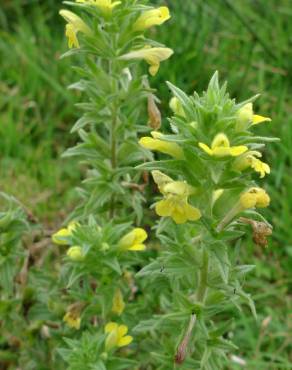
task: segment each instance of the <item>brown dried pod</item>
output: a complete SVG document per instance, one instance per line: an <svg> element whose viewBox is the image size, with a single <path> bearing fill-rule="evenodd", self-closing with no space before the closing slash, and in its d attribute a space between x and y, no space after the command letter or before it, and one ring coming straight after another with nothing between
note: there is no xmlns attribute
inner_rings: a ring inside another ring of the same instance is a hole
<svg viewBox="0 0 292 370"><path fill-rule="evenodd" d="M240 221L241 221L252 226L253 232L253 240L255 244L264 247L268 245L267 235L268 236L272 235L272 231L271 227L264 222L257 221L250 219L242 217L241 216Z"/></svg>
<svg viewBox="0 0 292 370"><path fill-rule="evenodd" d="M148 115L149 119L148 123L151 128L155 130L158 130L161 126L161 114L157 106L154 98L155 98L153 94L149 94L148 97Z"/></svg>
<svg viewBox="0 0 292 370"><path fill-rule="evenodd" d="M188 347L191 337L192 331L196 322L196 315L194 314L192 314L189 322L188 327L185 334L183 339L178 347L175 357L175 359L174 359L176 364L181 364L185 361L187 354Z"/></svg>

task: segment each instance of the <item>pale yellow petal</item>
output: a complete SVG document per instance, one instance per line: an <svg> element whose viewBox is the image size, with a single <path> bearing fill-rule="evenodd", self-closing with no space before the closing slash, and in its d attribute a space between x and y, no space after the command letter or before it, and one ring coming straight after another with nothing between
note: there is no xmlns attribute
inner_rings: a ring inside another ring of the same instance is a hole
<svg viewBox="0 0 292 370"><path fill-rule="evenodd" d="M135 239L135 243L140 243L146 240L148 235L147 236L147 232L142 228L134 228L133 233L134 231Z"/></svg>
<svg viewBox="0 0 292 370"><path fill-rule="evenodd" d="M119 242L119 247L123 249L128 249L126 248L130 246L134 243L135 239L135 232L136 231L132 230L121 238Z"/></svg>
<svg viewBox="0 0 292 370"><path fill-rule="evenodd" d="M145 148L162 152L162 153L170 155L174 157L175 158L180 159L184 158L183 150L182 150L178 144L161 140L155 138L147 137L143 137L139 140L139 144Z"/></svg>
<svg viewBox="0 0 292 370"><path fill-rule="evenodd" d="M199 144L198 144L201 149L205 151L205 152L211 156L213 155L213 151L212 150L209 146L205 144L200 142Z"/></svg>
<svg viewBox="0 0 292 370"><path fill-rule="evenodd" d="M220 133L216 135L212 142L211 147L213 150L218 147L230 147L230 143L228 138L224 133Z"/></svg>
<svg viewBox="0 0 292 370"><path fill-rule="evenodd" d="M75 221L71 221L68 226L67 228L70 233L71 231L71 233L76 230L77 227L80 226L79 222Z"/></svg>
<svg viewBox="0 0 292 370"><path fill-rule="evenodd" d="M118 333L119 337L122 337L127 334L128 330L128 327L125 325L119 325L118 328Z"/></svg>
<svg viewBox="0 0 292 370"><path fill-rule="evenodd" d="M146 61L150 64L149 71L150 75L155 76L157 73L159 69L160 65L160 63L152 62Z"/></svg>
<svg viewBox="0 0 292 370"><path fill-rule="evenodd" d="M220 157L231 156L231 148L229 147L217 147L213 149L213 155L217 157Z"/></svg>
<svg viewBox="0 0 292 370"><path fill-rule="evenodd" d="M59 13L67 22L73 26L77 33L77 31L83 32L83 33L88 35L92 35L92 31L89 27L79 16L72 12L68 10L63 9L59 11Z"/></svg>
<svg viewBox="0 0 292 370"><path fill-rule="evenodd" d="M106 324L105 329L105 333L109 333L113 331L118 329L118 324L114 322L110 322Z"/></svg>
<svg viewBox="0 0 292 370"><path fill-rule="evenodd" d="M245 145L242 145L238 146L234 146L230 148L230 155L233 156L238 156L246 152L247 150L248 152L248 147L244 146Z"/></svg>
<svg viewBox="0 0 292 370"><path fill-rule="evenodd" d="M262 191L258 194L257 198L256 207L261 208L265 208L269 206L270 202L270 198L268 194L267 194L265 190L261 189Z"/></svg>
<svg viewBox="0 0 292 370"><path fill-rule="evenodd" d="M253 115L252 121L252 125L256 125L257 124L268 121L270 121L272 120L268 117L266 117L258 115Z"/></svg>
<svg viewBox="0 0 292 370"><path fill-rule="evenodd" d="M143 244L134 244L134 245L128 248L128 250L137 251L141 251L146 249L146 246Z"/></svg>
<svg viewBox="0 0 292 370"><path fill-rule="evenodd" d="M186 204L185 207L185 212L188 220L192 221L196 221L201 218L201 213L199 209L190 205L191 204Z"/></svg>
<svg viewBox="0 0 292 370"><path fill-rule="evenodd" d="M173 202L170 200L165 200L163 199L155 204L155 210L158 216L165 217L171 216L171 215L173 211Z"/></svg>
<svg viewBox="0 0 292 370"><path fill-rule="evenodd" d="M160 171L156 170L153 170L151 173L154 181L158 186L160 190L161 191L164 186L168 183L173 181L174 180Z"/></svg>
<svg viewBox="0 0 292 370"><path fill-rule="evenodd" d="M134 24L133 29L137 31L140 30L144 30L156 25L160 25L162 24L170 18L169 10L168 8L164 6L165 7L160 7L156 9L152 9L144 12L141 15Z"/></svg>
<svg viewBox="0 0 292 370"><path fill-rule="evenodd" d="M178 205L176 205L173 210L172 214L171 215L172 219L174 220L176 224L182 224L186 222L187 220L187 215L185 211L182 206Z"/></svg>
<svg viewBox="0 0 292 370"><path fill-rule="evenodd" d="M171 182L166 184L163 189L165 193L169 193L180 196L185 197L189 195L190 191L191 190L189 185L183 181L173 181Z"/></svg>
<svg viewBox="0 0 292 370"><path fill-rule="evenodd" d="M265 175L270 173L270 169L269 165L256 158L253 158L252 161L251 166L256 172L260 173L260 177L263 178Z"/></svg>
<svg viewBox="0 0 292 370"><path fill-rule="evenodd" d="M121 315L125 308L125 302L124 302L122 293L120 289L119 288L115 291L112 304L112 312L118 315Z"/></svg>
<svg viewBox="0 0 292 370"><path fill-rule="evenodd" d="M64 229L60 229L58 232L53 234L52 236L52 240L55 244L62 245L68 245L69 243L67 239L71 234L71 232L66 228L62 228Z"/></svg>
<svg viewBox="0 0 292 370"><path fill-rule="evenodd" d="M240 196L240 203L243 208L243 209L247 209L255 207L257 200L256 195L248 192L244 193Z"/></svg>
<svg viewBox="0 0 292 370"><path fill-rule="evenodd" d="M151 75L155 75L158 71L160 62L165 60L169 58L173 53L173 50L169 48L157 47L145 47L145 48L138 50L133 51L123 55L118 58L123 60L140 59L144 59L150 66L149 71Z"/></svg>
<svg viewBox="0 0 292 370"><path fill-rule="evenodd" d="M129 336L125 336L121 338L120 338L117 344L118 347L121 347L129 345L133 340L133 337L128 335Z"/></svg>

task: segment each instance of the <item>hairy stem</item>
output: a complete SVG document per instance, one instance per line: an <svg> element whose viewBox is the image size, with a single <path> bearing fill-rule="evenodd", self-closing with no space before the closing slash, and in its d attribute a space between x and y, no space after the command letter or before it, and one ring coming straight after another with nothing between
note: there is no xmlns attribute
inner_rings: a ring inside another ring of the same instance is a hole
<svg viewBox="0 0 292 370"><path fill-rule="evenodd" d="M117 144L116 135L117 115L117 110L116 106L114 106L112 112L112 119L110 133L111 156L111 166L113 170L116 168L117 164ZM111 198L110 213L110 215L111 219L114 215L115 207L115 195L113 194Z"/></svg>
<svg viewBox="0 0 292 370"><path fill-rule="evenodd" d="M110 160L111 162L111 166L114 171L117 166L117 145L116 130L118 115L118 102L114 101L112 105L111 111L112 121L111 119L110 134L110 146L111 156ZM115 211L115 196L116 195L112 194L110 204L110 217L111 219L114 215ZM115 95L117 93L118 85L115 79L113 79L112 82L112 91ZM114 67L113 62L114 61L110 61L109 64L109 76L112 76Z"/></svg>
<svg viewBox="0 0 292 370"><path fill-rule="evenodd" d="M207 290L207 283L209 264L209 256L208 252L205 247L203 251L203 262L202 266L200 270L199 279L199 284L197 293L197 297L198 301L203 302L205 298Z"/></svg>

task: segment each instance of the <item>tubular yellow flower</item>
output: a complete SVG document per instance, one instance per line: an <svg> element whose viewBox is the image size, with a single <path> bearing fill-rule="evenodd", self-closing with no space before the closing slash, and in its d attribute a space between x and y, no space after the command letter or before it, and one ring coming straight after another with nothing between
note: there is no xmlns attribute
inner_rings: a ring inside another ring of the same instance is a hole
<svg viewBox="0 0 292 370"><path fill-rule="evenodd" d="M82 248L79 246L73 246L69 248L67 252L67 256L73 261L77 261L76 262L80 261L84 259L84 256L82 252Z"/></svg>
<svg viewBox="0 0 292 370"><path fill-rule="evenodd" d="M62 245L68 245L69 243L67 239L71 234L69 230L66 228L62 228L57 232L52 235L52 240L55 244Z"/></svg>
<svg viewBox="0 0 292 370"><path fill-rule="evenodd" d="M79 42L77 36L77 34L79 31L87 35L92 35L92 31L82 19L74 13L70 11L62 9L59 13L68 23L66 26L66 30L65 34L68 39L68 44L69 48L73 48L74 47L78 48L80 47Z"/></svg>
<svg viewBox="0 0 292 370"><path fill-rule="evenodd" d="M216 229L219 232L224 229L224 228L236 215L244 210L256 207L257 208L263 208L268 207L270 202L270 197L263 188L252 187L246 191L241 194L238 202L229 211L224 217L218 225Z"/></svg>
<svg viewBox="0 0 292 370"><path fill-rule="evenodd" d="M111 13L113 9L114 8L118 5L121 4L121 1L116 1L112 2L112 0L76 0L76 2L83 3L85 3L97 6L99 8L105 13Z"/></svg>
<svg viewBox="0 0 292 370"><path fill-rule="evenodd" d="M108 334L106 339L105 346L105 351L109 351L115 347L121 347L129 345L132 341L133 337L129 335L126 335L128 331L128 327L125 325L118 325L117 323L113 322L109 322L105 327L105 333L107 333Z"/></svg>
<svg viewBox="0 0 292 370"><path fill-rule="evenodd" d="M134 228L132 231L123 236L119 242L119 248L122 250L138 251L145 250L146 246L142 243L147 239L147 234L145 230L141 228Z"/></svg>
<svg viewBox="0 0 292 370"><path fill-rule="evenodd" d="M219 157L232 156L238 156L242 154L248 150L247 146L242 145L236 146L230 146L230 144L229 140L225 134L221 133L218 133L212 141L211 148L207 145L201 142L198 144L200 148L204 150L205 152L211 156Z"/></svg>
<svg viewBox="0 0 292 370"><path fill-rule="evenodd" d="M75 221L71 221L73 222L70 222L67 228L63 228L61 229L57 232L52 235L52 240L55 244L62 245L68 245L69 243L68 239L72 234L72 233L76 228L79 224L79 223Z"/></svg>
<svg viewBox="0 0 292 370"><path fill-rule="evenodd" d="M263 208L268 207L270 202L270 198L269 196L264 189L260 188L252 187L254 188L251 188L247 191L240 195L240 204L243 209L254 208L252 207Z"/></svg>
<svg viewBox="0 0 292 370"><path fill-rule="evenodd" d="M161 152L172 156L173 157L177 159L182 159L184 158L184 154L182 149L181 148L177 143L169 142L160 139L163 135L160 133L156 131L152 131L151 133L152 137L143 137L139 140L139 144L145 148L148 149Z"/></svg>
<svg viewBox="0 0 292 370"><path fill-rule="evenodd" d="M117 288L114 295L112 305L112 312L118 315L121 315L124 310L125 306L124 299L123 301L123 296L121 290L118 288Z"/></svg>
<svg viewBox="0 0 292 370"><path fill-rule="evenodd" d="M250 125L254 125L271 120L270 118L258 115L253 114L253 107L252 103L248 103L238 110L236 120L236 128L239 130L245 130Z"/></svg>
<svg viewBox="0 0 292 370"><path fill-rule="evenodd" d="M155 210L158 215L162 217L171 217L177 224L181 224L190 221L196 221L201 217L201 213L199 209L192 206L188 203L188 197L193 193L194 189L185 182L183 181L175 181L170 178L159 171L152 171L152 175L154 180L158 186L160 191L164 195L164 199L160 201L155 204Z"/></svg>
<svg viewBox="0 0 292 370"><path fill-rule="evenodd" d="M183 107L181 103L177 97L172 97L169 103L169 106L173 112L177 115L179 115L183 117L185 117L185 113Z"/></svg>
<svg viewBox="0 0 292 370"><path fill-rule="evenodd" d="M265 175L270 173L270 169L269 165L263 162L259 159L262 155L260 152L256 151L248 151L236 159L233 165L233 168L238 171L242 171L250 167L260 174L260 176L262 179Z"/></svg>
<svg viewBox="0 0 292 370"><path fill-rule="evenodd" d="M153 77L157 73L159 69L160 63L161 62L167 59L173 54L173 50L169 48L157 47L145 47L145 48L133 51L123 55L119 57L119 59L124 60L140 59L144 59L150 66L149 68L149 72Z"/></svg>
<svg viewBox="0 0 292 370"><path fill-rule="evenodd" d="M142 14L137 20L134 24L133 29L136 31L141 31L149 28L156 25L161 25L171 17L169 11L168 7L164 6L156 9L152 9L144 12Z"/></svg>
<svg viewBox="0 0 292 370"><path fill-rule="evenodd" d="M80 328L81 320L80 313L78 312L73 311L69 311L64 315L63 320L70 328L75 328L73 329L79 330Z"/></svg>

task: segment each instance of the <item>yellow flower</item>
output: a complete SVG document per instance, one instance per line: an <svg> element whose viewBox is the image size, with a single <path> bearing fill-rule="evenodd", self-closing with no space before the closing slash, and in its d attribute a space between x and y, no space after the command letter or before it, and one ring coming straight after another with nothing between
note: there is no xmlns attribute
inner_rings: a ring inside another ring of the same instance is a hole
<svg viewBox="0 0 292 370"><path fill-rule="evenodd" d="M125 306L124 299L123 301L123 296L121 290L118 288L117 288L114 295L112 305L112 312L118 315L121 315L124 310Z"/></svg>
<svg viewBox="0 0 292 370"><path fill-rule="evenodd" d="M73 48L74 47L78 48L80 47L79 42L77 36L77 34L79 31L87 35L92 35L92 31L82 19L74 13L70 11L66 10L62 10L58 13L69 23L66 26L66 30L65 34L68 39L68 44L69 48Z"/></svg>
<svg viewBox="0 0 292 370"><path fill-rule="evenodd" d="M67 252L67 256L73 261L80 261L84 259L84 256L82 252L82 248L79 246L73 246L69 248Z"/></svg>
<svg viewBox="0 0 292 370"><path fill-rule="evenodd" d="M165 60L169 58L173 53L173 50L169 48L157 47L145 47L145 48L133 51L123 55L119 57L120 59L125 60L139 59L143 59L150 65L149 70L150 73L153 77L158 72L160 64L160 62Z"/></svg>
<svg viewBox="0 0 292 370"><path fill-rule="evenodd" d="M166 154L170 155L175 158L180 159L184 158L183 150L181 148L177 143L172 142L168 142L160 139L163 135L160 133L156 131L152 131L151 133L152 137L143 137L139 140L139 144L145 148L150 150L159 151Z"/></svg>
<svg viewBox="0 0 292 370"><path fill-rule="evenodd" d="M155 204L155 210L158 215L162 217L171 217L177 224L181 224L190 221L196 221L201 217L201 213L199 209L192 206L188 203L188 197L193 193L194 189L184 181L175 181L170 178L159 171L152 171L152 176L160 191L164 195L164 199L160 201Z"/></svg>
<svg viewBox="0 0 292 370"><path fill-rule="evenodd" d="M115 347L121 347L129 345L132 341L133 337L129 335L126 335L128 331L128 327L125 325L118 325L117 323L113 322L109 322L105 327L105 333L107 333L108 334L106 339L105 346L106 351L108 351L114 348Z"/></svg>
<svg viewBox="0 0 292 370"><path fill-rule="evenodd" d="M141 16L138 18L133 27L135 31L139 31L150 28L151 27L155 25L161 25L171 17L169 11L168 7L164 6L156 9L153 9L143 12Z"/></svg>
<svg viewBox="0 0 292 370"><path fill-rule="evenodd" d="M238 110L236 120L236 128L239 130L245 130L250 125L254 125L258 124L262 122L271 121L271 119L267 117L256 115L253 112L253 107L252 103L248 103Z"/></svg>
<svg viewBox="0 0 292 370"><path fill-rule="evenodd" d="M141 228L134 228L132 231L123 236L119 242L119 246L122 250L126 250L137 251L145 250L146 246L142 243L147 239L147 234L145 230Z"/></svg>
<svg viewBox="0 0 292 370"><path fill-rule="evenodd" d="M112 2L112 0L76 0L76 2L83 3L85 3L97 6L99 8L105 13L111 13L114 7L115 7L120 4L121 4L121 1L116 1Z"/></svg>
<svg viewBox="0 0 292 370"><path fill-rule="evenodd" d="M261 160L257 158L262 156L261 152L255 151L248 151L236 159L233 165L233 168L238 171L242 171L250 167L260 174L260 176L262 179L265 175L270 173L270 169L269 165L261 161Z"/></svg>
<svg viewBox="0 0 292 370"><path fill-rule="evenodd" d="M75 221L71 221L73 222L70 222L67 228L63 228L61 229L57 232L52 235L52 240L55 244L62 245L66 245L70 244L68 240L68 239L72 234L72 233L76 228L79 224L79 223Z"/></svg>
<svg viewBox="0 0 292 370"><path fill-rule="evenodd" d="M70 328L75 328L73 329L79 330L80 328L81 321L80 312L74 311L69 311L64 315L63 320Z"/></svg>
<svg viewBox="0 0 292 370"><path fill-rule="evenodd" d="M178 98L176 97L172 97L169 103L169 106L173 112L177 115L184 117L186 116L182 105Z"/></svg>
<svg viewBox="0 0 292 370"><path fill-rule="evenodd" d="M264 208L268 206L270 202L270 198L269 196L264 189L260 188L252 187L247 191L240 195L240 204L243 209L246 209L255 207L260 208Z"/></svg>
<svg viewBox="0 0 292 370"><path fill-rule="evenodd" d="M225 134L221 133L218 133L212 141L211 148L207 145L203 143L199 142L199 147L205 151L205 152L211 156L219 157L232 156L238 156L242 154L248 150L247 146L242 145L236 146L230 146L230 144L229 140Z"/></svg>

